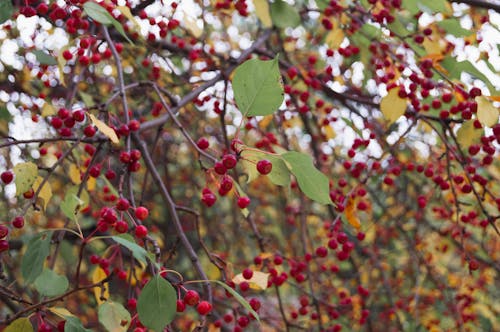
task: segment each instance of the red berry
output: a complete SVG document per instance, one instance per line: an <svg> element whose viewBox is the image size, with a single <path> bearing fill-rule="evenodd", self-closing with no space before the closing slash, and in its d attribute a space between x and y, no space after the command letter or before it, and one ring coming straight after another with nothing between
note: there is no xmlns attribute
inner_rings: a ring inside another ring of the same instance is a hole
<svg viewBox="0 0 500 332"><path fill-rule="evenodd" d="M227 154L223 156L222 161L222 162L226 169L231 169L235 167L237 163L237 159L235 155L231 154Z"/></svg>
<svg viewBox="0 0 500 332"><path fill-rule="evenodd" d="M93 125L89 125L85 127L83 131L85 136L88 137L93 137L96 133L97 130L96 129Z"/></svg>
<svg viewBox="0 0 500 332"><path fill-rule="evenodd" d="M21 216L16 216L12 222L13 227L18 228L18 229L23 228L24 224L24 218Z"/></svg>
<svg viewBox="0 0 500 332"><path fill-rule="evenodd" d="M223 175L225 174L227 170L223 163L221 162L216 162L214 165L214 169L215 173L220 174L218 175Z"/></svg>
<svg viewBox="0 0 500 332"><path fill-rule="evenodd" d="M247 268L243 270L242 274L243 278L247 280L251 279L253 275L253 271L250 269Z"/></svg>
<svg viewBox="0 0 500 332"><path fill-rule="evenodd" d="M472 271L478 270L479 268L479 262L475 259L471 259L469 262L469 269Z"/></svg>
<svg viewBox="0 0 500 332"><path fill-rule="evenodd" d="M143 225L138 225L135 230L135 234L137 238L142 238L146 237L148 233L148 229Z"/></svg>
<svg viewBox="0 0 500 332"><path fill-rule="evenodd" d="M128 123L128 127L130 131L138 131L140 127L140 122L137 120L132 120Z"/></svg>
<svg viewBox="0 0 500 332"><path fill-rule="evenodd" d="M208 148L209 146L209 142L206 138L202 137L199 140L198 138L197 145L199 149L204 150Z"/></svg>
<svg viewBox="0 0 500 332"><path fill-rule="evenodd" d="M207 207L210 207L216 203L217 198L212 192L208 192L203 194L201 200Z"/></svg>
<svg viewBox="0 0 500 332"><path fill-rule="evenodd" d="M257 167L258 172L263 175L265 175L269 174L272 170L272 164L269 160L265 159L258 161L256 168Z"/></svg>
<svg viewBox="0 0 500 332"><path fill-rule="evenodd" d="M130 205L129 201L125 198L122 197L121 199L120 197L116 204L116 206L117 210L122 211L127 211L130 206Z"/></svg>
<svg viewBox="0 0 500 332"><path fill-rule="evenodd" d="M322 246L316 249L316 255L319 257L326 257L328 252L327 248Z"/></svg>
<svg viewBox="0 0 500 332"><path fill-rule="evenodd" d="M121 221L116 222L115 226L115 230L119 233L126 233L128 230L128 223L123 220L119 220Z"/></svg>
<svg viewBox="0 0 500 332"><path fill-rule="evenodd" d="M9 244L7 240L0 240L0 253L8 250L9 248Z"/></svg>
<svg viewBox="0 0 500 332"><path fill-rule="evenodd" d="M205 301L202 301L198 304L197 309L198 313L201 315L206 315L212 310L212 306L209 302Z"/></svg>
<svg viewBox="0 0 500 332"><path fill-rule="evenodd" d="M122 151L119 156L119 159L122 163L127 164L131 161L130 155L131 154L125 151Z"/></svg>
<svg viewBox="0 0 500 332"><path fill-rule="evenodd" d="M8 227L4 225L0 225L0 239L1 239L5 238L8 234L9 233L9 229Z"/></svg>
<svg viewBox="0 0 500 332"><path fill-rule="evenodd" d="M197 292L193 290L188 290L184 296L183 300L186 305L193 306L197 305L199 303L200 299L198 292Z"/></svg>
<svg viewBox="0 0 500 332"><path fill-rule="evenodd" d="M245 197L239 197L237 203L238 207L242 209L246 208L250 203L250 198L243 196Z"/></svg>
<svg viewBox="0 0 500 332"><path fill-rule="evenodd" d="M73 112L72 117L76 122L83 122L85 119L85 112L82 110L77 110Z"/></svg>
<svg viewBox="0 0 500 332"><path fill-rule="evenodd" d="M10 171L5 171L1 173L0 177L2 181L5 184L7 184L11 183L14 177L14 174Z"/></svg>
<svg viewBox="0 0 500 332"><path fill-rule="evenodd" d="M179 312L184 312L186 307L185 303L181 300L177 300L176 303L176 311Z"/></svg>
<svg viewBox="0 0 500 332"><path fill-rule="evenodd" d="M130 298L127 302L127 307L131 310L135 310L137 305L137 300L134 298Z"/></svg>
<svg viewBox="0 0 500 332"><path fill-rule="evenodd" d="M23 197L27 199L29 199L33 198L34 194L34 191L31 187L31 189L27 191L24 194L23 192Z"/></svg>
<svg viewBox="0 0 500 332"><path fill-rule="evenodd" d="M136 218L142 221L146 219L148 217L149 213L148 209L146 207L140 206L135 209L135 214Z"/></svg>

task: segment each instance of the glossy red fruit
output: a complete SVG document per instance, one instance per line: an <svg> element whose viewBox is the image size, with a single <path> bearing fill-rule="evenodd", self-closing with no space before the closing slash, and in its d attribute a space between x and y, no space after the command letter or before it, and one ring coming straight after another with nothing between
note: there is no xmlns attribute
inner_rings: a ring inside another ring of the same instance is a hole
<svg viewBox="0 0 500 332"><path fill-rule="evenodd" d="M135 236L138 238L142 238L146 237L148 233L148 229L143 225L138 225L135 230Z"/></svg>
<svg viewBox="0 0 500 332"><path fill-rule="evenodd" d="M129 201L125 198L121 197L122 198L119 198L116 204L116 206L117 210L122 211L127 211L130 206L130 205Z"/></svg>
<svg viewBox="0 0 500 332"><path fill-rule="evenodd" d="M223 156L222 161L222 162L226 169L231 169L235 167L237 163L237 159L235 155L231 154L227 154Z"/></svg>
<svg viewBox="0 0 500 332"><path fill-rule="evenodd" d="M199 303L200 299L198 292L197 292L193 290L188 290L184 296L183 300L186 305L193 306L197 305Z"/></svg>
<svg viewBox="0 0 500 332"><path fill-rule="evenodd" d="M0 240L0 253L8 250L9 248L9 244L7 240Z"/></svg>
<svg viewBox="0 0 500 332"><path fill-rule="evenodd" d="M253 274L253 271L250 269L247 268L243 270L242 274L243 278L248 280L252 278Z"/></svg>
<svg viewBox="0 0 500 332"><path fill-rule="evenodd" d="M16 216L12 222L13 227L18 228L18 229L23 228L24 224L24 218L21 216Z"/></svg>
<svg viewBox="0 0 500 332"><path fill-rule="evenodd" d="M11 183L14 177L14 176L13 172L9 171L5 171L1 173L0 178L4 184L8 184Z"/></svg>
<svg viewBox="0 0 500 332"><path fill-rule="evenodd" d="M9 233L9 229L8 227L4 225L0 225L0 239L1 239L5 238L8 234Z"/></svg>
<svg viewBox="0 0 500 332"><path fill-rule="evenodd" d="M201 315L206 315L211 312L212 308L212 306L209 302L205 301L202 301L198 304L197 309L198 313Z"/></svg>
<svg viewBox="0 0 500 332"><path fill-rule="evenodd" d="M128 223L125 221L121 220L117 222L116 222L115 226L115 230L119 233L126 233L128 230Z"/></svg>
<svg viewBox="0 0 500 332"><path fill-rule="evenodd" d="M186 307L185 303L181 300L177 300L176 305L176 311L179 312L184 312Z"/></svg>
<svg viewBox="0 0 500 332"><path fill-rule="evenodd" d="M208 148L209 146L209 142L206 138L202 137L199 139L198 139L197 143L196 143L199 149L204 150Z"/></svg>
<svg viewBox="0 0 500 332"><path fill-rule="evenodd" d="M135 214L136 218L142 221L146 219L148 217L149 213L148 209L146 207L140 206L135 209Z"/></svg>
<svg viewBox="0 0 500 332"><path fill-rule="evenodd" d="M250 203L250 198L246 197L239 197L237 203L238 207L242 209L246 208Z"/></svg>
<svg viewBox="0 0 500 332"><path fill-rule="evenodd" d="M209 192L210 193L204 193L202 196L201 201L208 207L210 207L214 205L217 199L217 198L213 193Z"/></svg>
<svg viewBox="0 0 500 332"><path fill-rule="evenodd" d="M272 170L272 164L269 160L265 159L258 161L256 168L257 166L257 170L260 174L265 175L269 174Z"/></svg>

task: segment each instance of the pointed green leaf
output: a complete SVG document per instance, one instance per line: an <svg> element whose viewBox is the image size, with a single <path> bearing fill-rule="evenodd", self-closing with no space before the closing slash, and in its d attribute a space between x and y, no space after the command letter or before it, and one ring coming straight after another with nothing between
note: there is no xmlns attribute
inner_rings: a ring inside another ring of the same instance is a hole
<svg viewBox="0 0 500 332"><path fill-rule="evenodd" d="M489 80L486 75L477 69L470 61L466 60L459 62L454 58L450 56L448 56L440 62L441 66L447 71L446 75L453 79L461 80L461 73L465 72L478 79L483 81L486 84L492 95L497 91L495 87Z"/></svg>
<svg viewBox="0 0 500 332"><path fill-rule="evenodd" d="M301 22L300 16L296 8L281 0L275 0L271 5L270 10L271 8L271 17L273 22L275 26L279 28L294 27L298 26Z"/></svg>
<svg viewBox="0 0 500 332"><path fill-rule="evenodd" d="M268 115L274 113L283 102L284 95L284 91L278 66L278 59L277 58L267 61L256 59L248 60L239 66L235 71L232 83L234 94L237 105L241 113L246 116Z"/></svg>
<svg viewBox="0 0 500 332"><path fill-rule="evenodd" d="M147 264L147 259L154 261L151 256L151 254L147 252L144 248L136 244L132 236L128 234L121 234L123 235L112 236L111 238L116 242L130 250L136 259L144 264Z"/></svg>
<svg viewBox="0 0 500 332"><path fill-rule="evenodd" d="M57 65L57 62L55 58L41 50L36 50L32 52L34 53L36 57L38 62L43 65Z"/></svg>
<svg viewBox="0 0 500 332"><path fill-rule="evenodd" d="M24 318L19 318L14 321L9 325L7 327L4 331L5 332L33 332L34 330L32 325L29 319L22 317Z"/></svg>
<svg viewBox="0 0 500 332"><path fill-rule="evenodd" d="M22 258L21 267L21 272L26 284L30 284L34 282L37 277L42 273L45 260L49 254L50 250L50 243L52 235L52 232L44 232L36 235L30 240L28 244L27 249Z"/></svg>
<svg viewBox="0 0 500 332"><path fill-rule="evenodd" d="M306 154L293 151L282 154L284 160L292 174L296 177L299 187L306 196L315 201L322 204L331 204L329 185L329 179L314 166L312 158Z"/></svg>
<svg viewBox="0 0 500 332"><path fill-rule="evenodd" d="M457 18L449 18L451 19L446 19L441 21L437 23L439 27L440 27L446 31L447 33L451 34L456 37L462 37L471 35L473 32L472 30L464 29Z"/></svg>
<svg viewBox="0 0 500 332"><path fill-rule="evenodd" d="M113 332L126 332L131 322L131 316L129 312L122 304L115 302L107 301L100 305L99 306L98 313L98 317L99 321L108 331Z"/></svg>
<svg viewBox="0 0 500 332"><path fill-rule="evenodd" d="M60 206L61 209L65 216L72 220L76 221L76 217L78 213L79 209L83 207L84 201L80 199L77 195L73 193L67 192L63 201Z"/></svg>
<svg viewBox="0 0 500 332"><path fill-rule="evenodd" d="M418 6L421 10L431 14L436 13L445 13L450 14L451 5L446 2L448 1L444 0L418 0Z"/></svg>
<svg viewBox="0 0 500 332"><path fill-rule="evenodd" d="M14 166L13 170L15 175L16 195L19 195L24 193L30 189L37 178L38 174L38 169L37 165L31 162L27 162L23 163L20 163Z"/></svg>
<svg viewBox="0 0 500 332"><path fill-rule="evenodd" d="M80 96L86 107L90 107L88 108L95 106L95 103L92 95L86 93L81 91L78 92L78 93Z"/></svg>
<svg viewBox="0 0 500 332"><path fill-rule="evenodd" d="M157 332L161 332L165 327L168 324L173 320L176 313L176 307L177 293L171 284L162 277L157 275L152 278L143 288L138 298L137 307L138 316L143 325Z"/></svg>
<svg viewBox="0 0 500 332"><path fill-rule="evenodd" d="M2 1L0 1L0 24L4 23L6 21L11 18L14 10L12 3L12 1L6 0Z"/></svg>
<svg viewBox="0 0 500 332"><path fill-rule="evenodd" d="M226 284L220 281L216 280L208 280L221 286L235 298L238 302L256 318L256 320L260 322L260 319L257 313L252 308L250 304L237 292Z"/></svg>
<svg viewBox="0 0 500 332"><path fill-rule="evenodd" d="M35 287L40 294L50 297L56 296L61 294L65 292L68 288L69 284L68 280L65 275L60 275L50 269L44 269L42 273L37 277L34 283Z"/></svg>
<svg viewBox="0 0 500 332"><path fill-rule="evenodd" d="M98 4L91 1L87 1L83 6L85 13L95 21L107 26L113 25L118 32L130 43L133 44L131 40L127 36L120 22L117 21L105 8Z"/></svg>
<svg viewBox="0 0 500 332"><path fill-rule="evenodd" d="M81 320L74 316L66 316L66 321L64 329L64 332L93 332L90 330L83 327Z"/></svg>

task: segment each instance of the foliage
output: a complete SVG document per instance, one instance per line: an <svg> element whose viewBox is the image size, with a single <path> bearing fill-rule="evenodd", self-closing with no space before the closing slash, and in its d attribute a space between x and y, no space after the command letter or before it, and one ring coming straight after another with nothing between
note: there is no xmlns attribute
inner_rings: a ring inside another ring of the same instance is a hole
<svg viewBox="0 0 500 332"><path fill-rule="evenodd" d="M499 255L500 183L499 64L500 8L490 1L400 0L307 1L215 0L201 2L88 0L56 1L8 1L0 1L0 195L0 326L8 331L189 331L193 330L354 331L500 331Z"/></svg>

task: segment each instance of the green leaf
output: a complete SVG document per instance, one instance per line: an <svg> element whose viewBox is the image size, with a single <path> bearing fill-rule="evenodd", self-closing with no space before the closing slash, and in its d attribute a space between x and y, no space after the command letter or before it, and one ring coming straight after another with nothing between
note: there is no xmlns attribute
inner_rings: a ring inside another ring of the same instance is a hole
<svg viewBox="0 0 500 332"><path fill-rule="evenodd" d="M131 40L127 36L120 22L113 18L113 17L105 8L94 2L88 0L83 6L85 13L95 21L107 26L113 25L118 32L130 43L133 44Z"/></svg>
<svg viewBox="0 0 500 332"><path fill-rule="evenodd" d="M83 200L82 200L74 193L67 192L63 201L60 206L61 209L65 216L72 220L76 221L76 217L81 207L82 209L84 202Z"/></svg>
<svg viewBox="0 0 500 332"><path fill-rule="evenodd" d="M275 0L271 5L271 14L272 20L275 26L279 28L294 27L298 26L301 22L300 16L296 8L281 0Z"/></svg>
<svg viewBox="0 0 500 332"><path fill-rule="evenodd" d="M448 4L446 0L418 0L418 6L421 10L431 14L436 13L451 14L450 11L451 7L450 4Z"/></svg>
<svg viewBox="0 0 500 332"><path fill-rule="evenodd" d="M20 163L14 166L13 170L15 175L16 195L19 195L24 193L30 189L37 178L38 174L38 169L37 165L31 162L27 162L23 163Z"/></svg>
<svg viewBox="0 0 500 332"><path fill-rule="evenodd" d="M282 156L292 174L296 177L300 189L306 196L315 201L322 204L331 204L329 185L329 179L314 166L312 158L306 154L293 151L282 154Z"/></svg>
<svg viewBox="0 0 500 332"><path fill-rule="evenodd" d="M57 61L49 54L48 54L41 50L34 50L33 53L36 57L38 62L43 65L57 65Z"/></svg>
<svg viewBox="0 0 500 332"><path fill-rule="evenodd" d="M256 320L260 322L260 319L257 313L252 308L250 304L237 292L226 284L220 281L216 280L207 280L209 281L217 284L221 286L235 298L240 304L254 316Z"/></svg>
<svg viewBox="0 0 500 332"><path fill-rule="evenodd" d="M52 235L52 231L37 234L30 240L28 244L27 249L22 258L21 267L21 272L26 284L30 284L34 282L37 277L42 273L45 260L49 254L50 250L50 243Z"/></svg>
<svg viewBox="0 0 500 332"><path fill-rule="evenodd" d="M177 293L171 284L162 277L157 275L152 278L143 288L138 298L137 307L138 316L143 325L157 332L163 331L164 327L172 321L176 313L176 307Z"/></svg>
<svg viewBox="0 0 500 332"><path fill-rule="evenodd" d="M66 321L64 329L64 332L92 332L91 330L84 328L81 321L76 317L74 316L66 316Z"/></svg>
<svg viewBox="0 0 500 332"><path fill-rule="evenodd" d="M283 102L284 95L284 91L278 66L278 59L277 58L267 61L256 59L249 60L240 65L235 71L232 83L236 102L241 113L246 116L268 115L274 113Z"/></svg>
<svg viewBox="0 0 500 332"><path fill-rule="evenodd" d="M107 301L100 305L99 304L98 313L98 317L99 321L108 331L113 332L126 332L131 322L131 316L128 310L124 308L122 304L115 302Z"/></svg>
<svg viewBox="0 0 500 332"><path fill-rule="evenodd" d="M473 120L468 121L464 122L458 130L456 135L457 141L463 149L466 149L473 144L478 143L483 133L483 129L476 129L473 124Z"/></svg>
<svg viewBox="0 0 500 332"><path fill-rule="evenodd" d="M42 273L37 277L34 283L35 287L40 294L50 297L56 296L61 294L65 292L68 288L69 284L68 280L65 275L60 275L50 269L44 269Z"/></svg>
<svg viewBox="0 0 500 332"><path fill-rule="evenodd" d="M80 91L78 92L80 96L86 107L90 107L88 108L95 106L95 103L92 95L86 93L82 91Z"/></svg>
<svg viewBox="0 0 500 332"><path fill-rule="evenodd" d="M406 1L402 3L404 9L405 9L412 15L418 14L417 13L421 10L418 8L418 4L417 0L406 0Z"/></svg>
<svg viewBox="0 0 500 332"><path fill-rule="evenodd" d="M377 27L371 24L366 23L361 27L361 31L369 40L373 40L378 39L381 37L382 33L382 31Z"/></svg>
<svg viewBox="0 0 500 332"><path fill-rule="evenodd" d="M144 248L136 244L133 237L131 235L127 234L121 234L123 235L112 236L111 238L116 242L130 250L132 253L134 258L135 258L139 261L147 265L147 261L148 257L151 261L154 261L151 256L151 254L147 252Z"/></svg>
<svg viewBox="0 0 500 332"><path fill-rule="evenodd" d="M454 58L449 55L440 62L441 66L448 72L447 74L450 78L460 80L461 78L461 73L465 72L476 78L481 80L487 85L489 90L493 94L497 91L495 87L482 72L477 69L471 62L467 60L459 62Z"/></svg>
<svg viewBox="0 0 500 332"><path fill-rule="evenodd" d="M439 27L440 27L446 31L447 33L451 34L456 37L462 37L471 35L473 32L472 30L464 29L460 24L459 20L456 18L449 18L451 19L446 19L441 21L437 23Z"/></svg>
<svg viewBox="0 0 500 332"><path fill-rule="evenodd" d="M14 321L9 325L7 327L4 331L5 332L33 332L34 330L29 319L30 318L26 318L22 317L24 318L19 318Z"/></svg>
<svg viewBox="0 0 500 332"><path fill-rule="evenodd" d="M6 21L11 18L14 11L13 4L12 6L12 1L8 0L3 0L1 1L0 2L0 24L4 23Z"/></svg>
<svg viewBox="0 0 500 332"><path fill-rule="evenodd" d="M13 118L12 116L6 107L0 107L0 120L4 120L8 122Z"/></svg>

